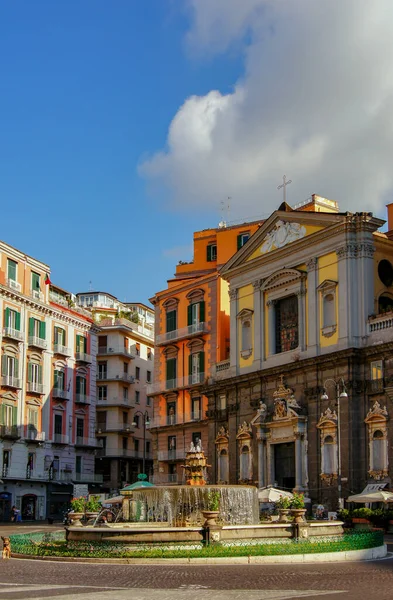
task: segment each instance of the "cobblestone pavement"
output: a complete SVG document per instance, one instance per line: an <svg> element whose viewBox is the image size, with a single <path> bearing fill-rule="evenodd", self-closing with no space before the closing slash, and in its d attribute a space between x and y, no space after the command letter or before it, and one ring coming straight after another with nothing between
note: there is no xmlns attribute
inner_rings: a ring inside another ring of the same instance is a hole
<svg viewBox="0 0 393 600"><path fill-rule="evenodd" d="M337 597L346 600L369 600L377 596L379 600L393 600L393 556L384 560L354 563L328 563L296 565L245 565L178 566L170 564L166 566L142 565L106 565L79 563L64 563L14 559L0 562L0 600L11 599L15 600L36 599L74 600L79 597L84 600L120 600L132 598L132 600L237 600L246 596L248 600L274 600L294 598L314 598L330 600ZM5 528L0 527L0 536L5 534Z"/></svg>

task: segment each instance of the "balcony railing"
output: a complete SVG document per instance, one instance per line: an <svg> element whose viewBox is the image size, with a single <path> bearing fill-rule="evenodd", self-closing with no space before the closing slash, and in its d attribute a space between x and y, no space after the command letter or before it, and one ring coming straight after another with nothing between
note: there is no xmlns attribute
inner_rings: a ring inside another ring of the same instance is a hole
<svg viewBox="0 0 393 600"><path fill-rule="evenodd" d="M4 327L3 330L3 337L9 338L12 339L19 341L23 341L24 336L22 332L13 328L9 327Z"/></svg>
<svg viewBox="0 0 393 600"><path fill-rule="evenodd" d="M76 436L76 440L75 445L78 446L91 447L96 448L100 448L104 445L103 444L102 440L99 440L95 438L84 437L80 436Z"/></svg>
<svg viewBox="0 0 393 600"><path fill-rule="evenodd" d="M76 352L75 357L76 361L81 362L87 363L91 363L92 361L91 355L83 352Z"/></svg>
<svg viewBox="0 0 393 600"><path fill-rule="evenodd" d="M22 387L22 383L20 378L8 375L4 375L6 376L2 376L1 381L3 386L19 389L23 388Z"/></svg>
<svg viewBox="0 0 393 600"><path fill-rule="evenodd" d="M44 394L44 386L42 383L34 382L28 382L27 385L27 391L31 393Z"/></svg>
<svg viewBox="0 0 393 600"><path fill-rule="evenodd" d="M110 355L122 355L130 358L134 358L135 356L135 352L129 348L121 347L98 347L98 354L99 356Z"/></svg>
<svg viewBox="0 0 393 600"><path fill-rule="evenodd" d="M125 434L130 433L135 430L134 429L131 424L122 422L113 422L115 423L103 424L97 424L97 433L98 435L104 432L120 432Z"/></svg>
<svg viewBox="0 0 393 600"><path fill-rule="evenodd" d="M91 400L90 396L83 394L77 393L75 396L75 402L86 405L90 405L91 404Z"/></svg>
<svg viewBox="0 0 393 600"><path fill-rule="evenodd" d="M21 284L12 279L8 278L7 279L7 286L16 291L21 292Z"/></svg>
<svg viewBox="0 0 393 600"><path fill-rule="evenodd" d="M73 472L70 468L70 470L65 470L55 471L54 469L52 474L51 479L55 481L68 482L72 482L73 480ZM49 479L49 474L47 478Z"/></svg>
<svg viewBox="0 0 393 600"><path fill-rule="evenodd" d="M50 290L49 293L49 298L52 302L65 306L69 307L69 303L66 297L60 295Z"/></svg>
<svg viewBox="0 0 393 600"><path fill-rule="evenodd" d="M37 442L37 443L41 442L45 442L46 437L46 433L37 431L35 428L30 429L28 428L26 433L24 437L25 437L26 440L33 441Z"/></svg>
<svg viewBox="0 0 393 600"><path fill-rule="evenodd" d="M146 386L146 393L149 395L175 389L192 387L194 385L199 385L204 383L206 378L206 373L197 373L187 376L153 383Z"/></svg>
<svg viewBox="0 0 393 600"><path fill-rule="evenodd" d="M69 400L69 392L66 390L61 388L55 387L54 387L52 391L52 397L55 398L66 400Z"/></svg>
<svg viewBox="0 0 393 600"><path fill-rule="evenodd" d="M184 338L188 338L202 333L206 333L209 331L207 322L203 322L194 324L168 332L156 336L156 345L160 345Z"/></svg>
<svg viewBox="0 0 393 600"><path fill-rule="evenodd" d="M367 381L367 387L368 393L374 394L375 393L380 393L384 392L384 379L373 379L375 380L371 380Z"/></svg>
<svg viewBox="0 0 393 600"><path fill-rule="evenodd" d="M103 483L103 475L101 474L89 473L75 473L72 478L75 482L97 483Z"/></svg>
<svg viewBox="0 0 393 600"><path fill-rule="evenodd" d="M108 380L125 382L130 384L134 383L135 379L132 375L129 375L125 373L116 373L98 372L97 379L99 381L110 381Z"/></svg>
<svg viewBox="0 0 393 600"><path fill-rule="evenodd" d="M126 408L133 408L134 404L127 398L125 399L120 397L102 398L98 398L97 396L97 400L96 405L99 407L103 407L118 406Z"/></svg>
<svg viewBox="0 0 393 600"><path fill-rule="evenodd" d="M67 445L69 444L69 436L67 435L60 434L54 433L53 436L53 440L52 440L54 444L58 444Z"/></svg>
<svg viewBox="0 0 393 600"><path fill-rule="evenodd" d="M22 437L22 428L21 426L13 425L0 425L0 438L7 439L18 439Z"/></svg>
<svg viewBox="0 0 393 600"><path fill-rule="evenodd" d="M106 448L97 451L97 456L102 458L103 457L113 458L116 457L123 457L141 459L144 457L142 451L132 449L114 448ZM151 459L152 457L150 453L147 453L145 459Z"/></svg>
<svg viewBox="0 0 393 600"><path fill-rule="evenodd" d="M187 452L183 449L174 449L176 450L160 451L158 453L158 460L161 461L169 461L184 460L186 453Z"/></svg>
<svg viewBox="0 0 393 600"><path fill-rule="evenodd" d="M44 301L44 295L41 291L37 290L31 290L31 297L37 300Z"/></svg>
<svg viewBox="0 0 393 600"><path fill-rule="evenodd" d="M187 423L190 422L198 421L207 419L204 411L201 410L183 414L175 415L177 414L156 417L150 420L149 428L152 429L153 428L169 426Z"/></svg>
<svg viewBox="0 0 393 600"><path fill-rule="evenodd" d="M71 349L61 344L54 343L53 350L54 354L56 354L69 357L71 354Z"/></svg>
<svg viewBox="0 0 393 600"><path fill-rule="evenodd" d="M29 336L28 339L28 345L31 346L42 349L46 349L47 348L47 344L46 340L36 336Z"/></svg>

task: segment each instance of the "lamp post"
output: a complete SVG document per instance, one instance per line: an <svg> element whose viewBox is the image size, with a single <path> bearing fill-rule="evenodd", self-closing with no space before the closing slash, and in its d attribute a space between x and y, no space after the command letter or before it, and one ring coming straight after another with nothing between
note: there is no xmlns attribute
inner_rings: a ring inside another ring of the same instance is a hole
<svg viewBox="0 0 393 600"><path fill-rule="evenodd" d="M343 399L348 398L348 396L343 378L341 378L337 381L329 377L324 383L324 391L321 396L321 400L328 400L329 398L326 389L329 384L334 384L336 391L337 420L337 476L338 484L337 488L338 492L338 505L341 510L344 506L342 495L342 483L341 460L341 439L340 416L340 400ZM342 390L340 393L340 386L342 386Z"/></svg>
<svg viewBox="0 0 393 600"><path fill-rule="evenodd" d="M132 422L132 426L136 428L137 424L135 420L135 416L141 416L143 425L143 459L142 472L146 475L145 471L146 453L146 428L150 425L149 414L147 410L144 412L138 410L134 414L134 421Z"/></svg>

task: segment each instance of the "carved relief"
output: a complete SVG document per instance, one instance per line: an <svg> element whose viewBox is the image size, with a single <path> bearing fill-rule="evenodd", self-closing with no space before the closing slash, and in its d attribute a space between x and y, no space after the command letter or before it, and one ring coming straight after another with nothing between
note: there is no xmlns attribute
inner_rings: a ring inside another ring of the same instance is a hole
<svg viewBox="0 0 393 600"><path fill-rule="evenodd" d="M280 378L280 383L277 390L273 393L274 403L274 409L273 420L277 420L289 418L294 417L298 417L301 407L298 403L293 393L292 389L285 387L282 374Z"/></svg>
<svg viewBox="0 0 393 600"><path fill-rule="evenodd" d="M306 235L306 228L298 223L291 223L278 220L275 225L273 230L268 233L265 237L259 252L264 254L276 249L280 248L294 241L296 241L302 238Z"/></svg>

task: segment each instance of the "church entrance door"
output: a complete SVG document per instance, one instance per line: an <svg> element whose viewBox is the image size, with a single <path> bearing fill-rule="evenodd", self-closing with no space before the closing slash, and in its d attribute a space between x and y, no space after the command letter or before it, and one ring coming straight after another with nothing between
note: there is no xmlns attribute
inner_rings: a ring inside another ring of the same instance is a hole
<svg viewBox="0 0 393 600"><path fill-rule="evenodd" d="M274 478L277 485L280 488L291 490L295 487L296 483L295 472L295 445L293 441L288 443L274 444Z"/></svg>

